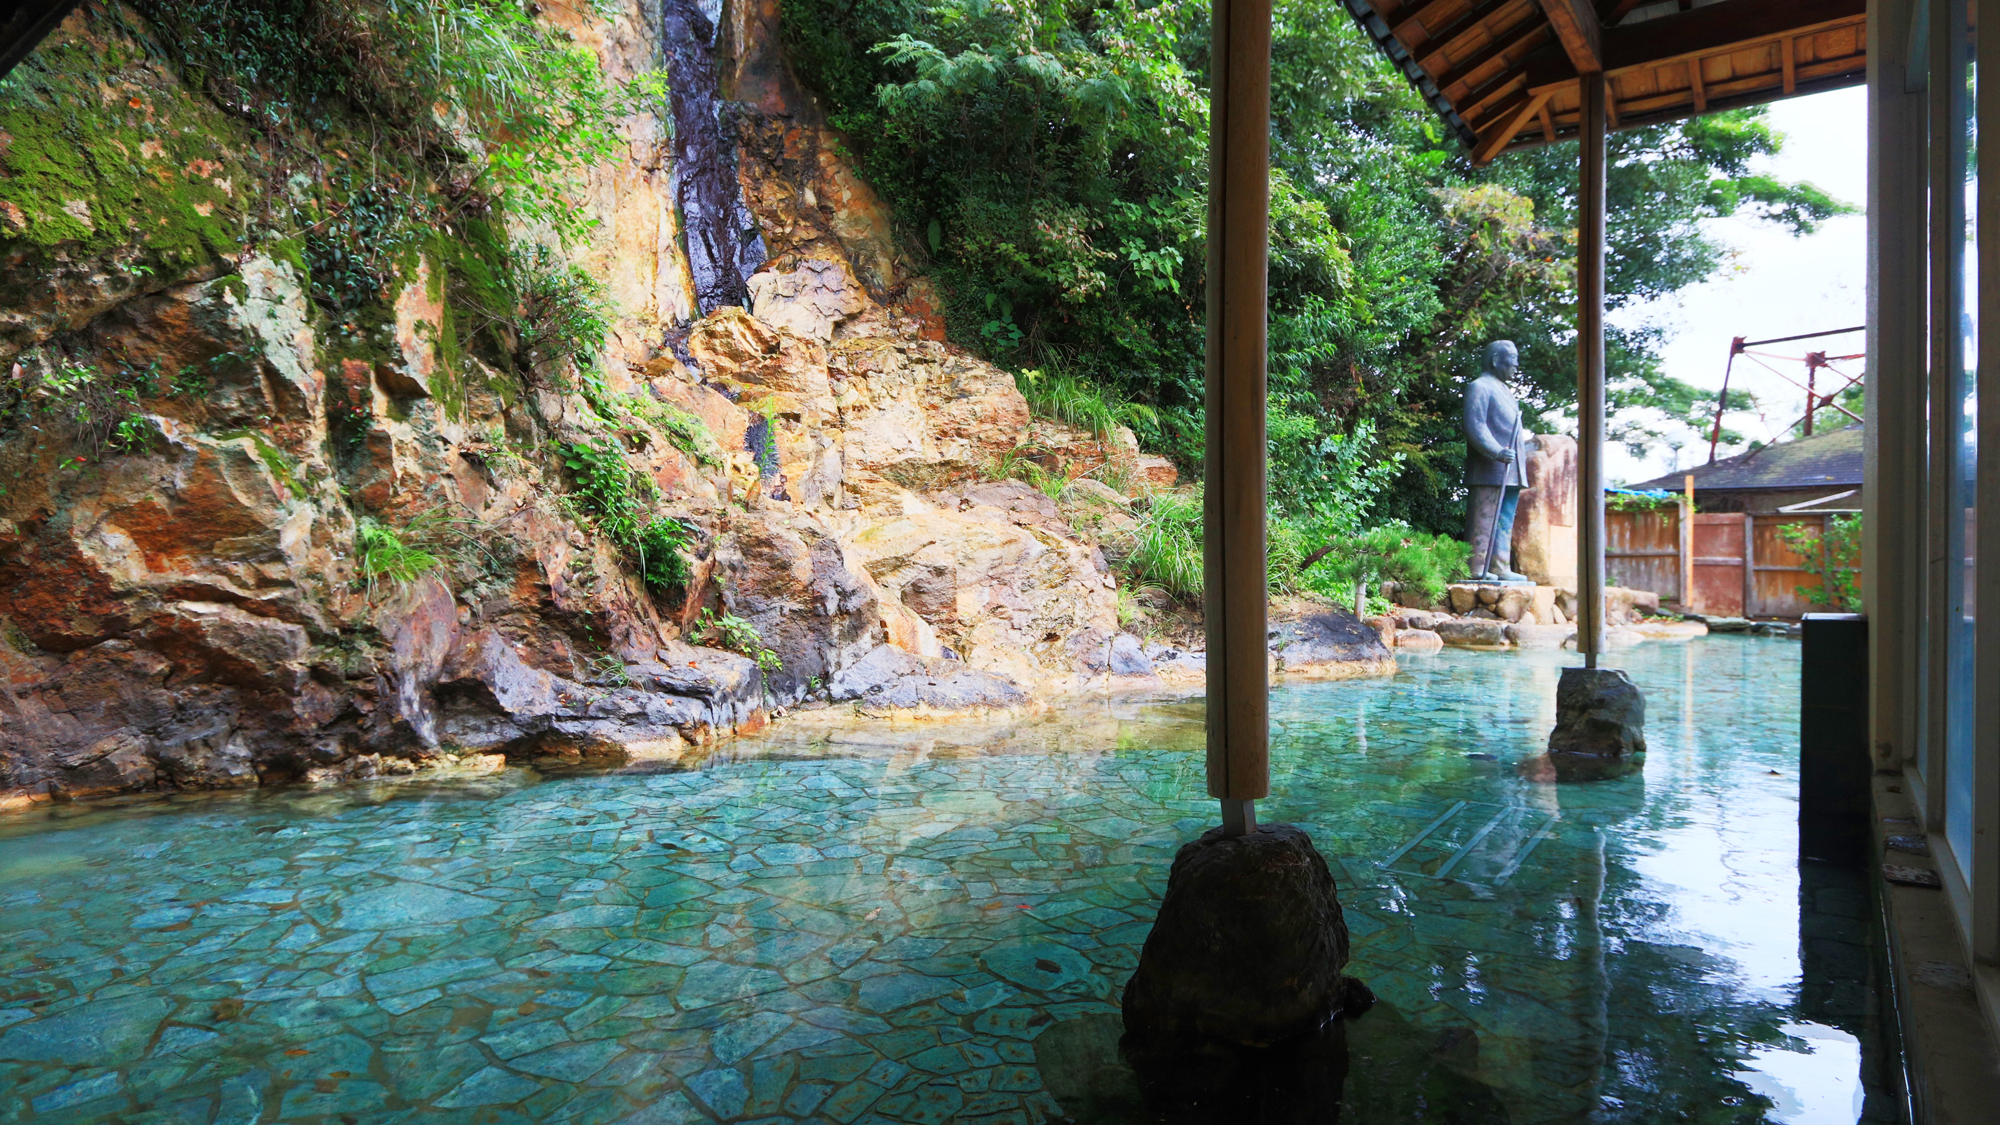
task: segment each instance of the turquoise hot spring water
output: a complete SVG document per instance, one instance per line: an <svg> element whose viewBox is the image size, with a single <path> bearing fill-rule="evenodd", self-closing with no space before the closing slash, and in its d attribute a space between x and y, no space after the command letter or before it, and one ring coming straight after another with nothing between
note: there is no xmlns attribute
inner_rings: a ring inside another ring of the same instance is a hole
<svg viewBox="0 0 2000 1125"><path fill-rule="evenodd" d="M0 1122L287 1123L1118 1122L1199 1118L1199 1107L1152 1104L1118 1052L1118 996L1142 945L1174 851L1217 815L1203 791L1199 700L1069 701L1033 719L922 725L806 716L688 769L488 775L52 807L0 819ZM1867 893L1857 878L1796 865L1798 646L1789 640L1729 637L1635 647L1615 657L1647 693L1650 756L1641 776L1561 787L1522 769L1547 737L1562 654L1448 653L1407 659L1395 679L1279 687L1273 698L1273 792L1259 816L1305 826L1332 867L1353 939L1350 968L1380 999L1309 1065L1332 1068L1311 1121L1843 1122L1893 1119Z"/></svg>

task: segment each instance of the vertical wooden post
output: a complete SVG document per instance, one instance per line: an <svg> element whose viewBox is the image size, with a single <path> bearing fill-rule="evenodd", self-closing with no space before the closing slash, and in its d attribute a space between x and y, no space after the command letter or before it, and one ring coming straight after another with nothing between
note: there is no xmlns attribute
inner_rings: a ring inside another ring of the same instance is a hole
<svg viewBox="0 0 2000 1125"><path fill-rule="evenodd" d="M1695 600L1693 573L1693 548L1695 504L1694 476L1688 473L1685 477L1685 491L1681 506L1681 523L1679 543L1680 563L1681 603L1683 610L1700 612Z"/></svg>
<svg viewBox="0 0 2000 1125"><path fill-rule="evenodd" d="M1578 270L1578 392L1580 519L1578 542L1579 613L1577 641L1588 668L1596 668L1603 648L1605 568L1605 480L1603 456L1605 425L1604 310L1606 183L1606 80L1602 71L1580 75L1580 170Z"/></svg>
<svg viewBox="0 0 2000 1125"><path fill-rule="evenodd" d="M1266 564L1266 392L1271 0L1212 0L1210 191L1207 240L1207 328L1204 546L1207 653L1207 777L1209 794L1221 801L1225 832L1236 836L1255 829L1254 801L1268 794L1268 706Z"/></svg>
<svg viewBox="0 0 2000 1125"><path fill-rule="evenodd" d="M1754 514L1747 512L1743 514L1743 617L1754 618L1756 614L1756 593L1755 519Z"/></svg>
<svg viewBox="0 0 2000 1125"><path fill-rule="evenodd" d="M1924 651L1921 644L1925 538L1924 469L1927 349L1927 73L1910 64L1923 56L1912 44L1913 10L1930 0L1870 0L1867 27L1868 107L1868 236L1866 416L1863 481L1863 571L1867 585L1871 744L1877 769L1903 769L1917 754L1925 706Z"/></svg>

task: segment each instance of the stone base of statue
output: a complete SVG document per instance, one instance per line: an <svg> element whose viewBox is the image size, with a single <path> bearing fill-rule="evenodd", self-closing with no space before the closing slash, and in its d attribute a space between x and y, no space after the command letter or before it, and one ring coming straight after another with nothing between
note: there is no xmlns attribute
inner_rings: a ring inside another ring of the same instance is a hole
<svg viewBox="0 0 2000 1125"><path fill-rule="evenodd" d="M1643 695L1623 670L1565 667L1557 689L1557 721L1548 743L1547 759L1558 781L1602 780L1630 774L1643 766L1646 744L1644 732L1645 710Z"/></svg>

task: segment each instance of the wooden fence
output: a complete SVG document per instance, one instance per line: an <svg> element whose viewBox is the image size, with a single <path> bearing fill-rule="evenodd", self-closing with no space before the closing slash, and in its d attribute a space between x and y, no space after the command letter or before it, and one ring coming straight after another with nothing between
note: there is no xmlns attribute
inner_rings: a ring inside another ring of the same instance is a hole
<svg viewBox="0 0 2000 1125"><path fill-rule="evenodd" d="M1829 516L1822 514L1695 513L1691 522L1684 522L1681 507L1607 512L1606 570L1609 584L1658 593L1662 602L1707 615L1776 618L1793 618L1830 608L1799 594L1799 588L1820 589L1824 582L1801 568L1803 559L1786 545L1778 530L1784 526L1806 526L1824 534ZM1682 592L1691 586L1692 598Z"/></svg>

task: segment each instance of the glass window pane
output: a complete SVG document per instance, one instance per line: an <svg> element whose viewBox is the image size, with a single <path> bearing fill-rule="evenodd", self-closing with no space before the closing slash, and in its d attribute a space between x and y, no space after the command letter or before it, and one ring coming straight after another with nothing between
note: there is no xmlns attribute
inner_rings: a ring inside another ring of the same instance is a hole
<svg viewBox="0 0 2000 1125"><path fill-rule="evenodd" d="M1968 88L1965 103L1966 156L1962 166L1965 207L1964 240L1958 262L1961 281L1961 363L1956 410L1960 416L1961 470L1955 474L1952 509L1961 513L1950 530L1955 555L1964 561L1952 574L1952 603L1960 609L1946 624L1951 629L1945 774L1945 825L1947 841L1968 882L1972 880L1975 729L1974 645L1976 541L1974 481L1978 454L1976 422L1977 292L1976 204L1977 184L1976 61L1969 58L1963 80Z"/></svg>

